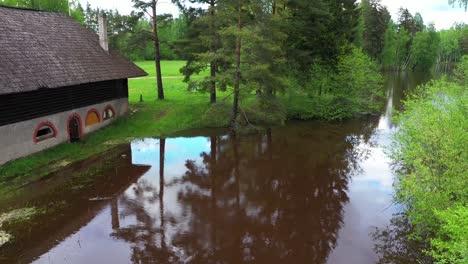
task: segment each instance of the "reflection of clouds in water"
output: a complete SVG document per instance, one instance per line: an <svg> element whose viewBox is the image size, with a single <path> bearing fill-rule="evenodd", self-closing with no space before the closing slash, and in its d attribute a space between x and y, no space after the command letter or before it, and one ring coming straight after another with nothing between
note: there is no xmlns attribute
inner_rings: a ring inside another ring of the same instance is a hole
<svg viewBox="0 0 468 264"><path fill-rule="evenodd" d="M169 212L180 213L180 208L177 194L183 186L177 185L166 186L182 177L186 173L187 169L185 165L187 160L193 160L198 164L202 164L202 160L200 153L205 152L210 153L210 144L206 137L198 137L194 138L167 138L165 144L165 151L164 176L166 185L164 201ZM159 143L159 139L146 139L144 140L137 140L131 143L132 151L132 164L139 164L152 165L151 169L139 180L146 180L159 189L159 155L160 148Z"/></svg>
<svg viewBox="0 0 468 264"><path fill-rule="evenodd" d="M391 167L391 160L385 152L385 148L390 145L392 132L391 122L388 118L382 117L379 123L379 128L367 143L361 140L355 147L360 153L366 153L366 157L359 162L360 171L354 174L349 183L348 193L350 201L344 208L344 217L343 221L345 224L339 233L339 237L349 239L339 239L336 250L330 256L326 263L367 263L369 256L377 262L377 257L373 250L374 241L370 235L374 226L382 227L388 224L391 216L396 210L392 206L393 181L394 177ZM369 227L369 223L373 224Z"/></svg>
<svg viewBox="0 0 468 264"><path fill-rule="evenodd" d="M174 237L178 232L183 232L190 229L191 212L185 211L179 200L179 194L185 186L184 184L172 184L180 179L186 173L187 169L185 165L187 160L192 160L198 164L202 164L202 157L199 155L203 152L210 153L210 141L205 137L197 137L195 138L167 138L165 142L164 180L165 178L164 201L164 210L167 223L165 227L166 243L171 244ZM131 144L132 150L132 164L139 164L152 165L151 169L140 178L137 184L133 185L134 187L140 184L150 184L158 194L160 190L159 158L160 156L160 139L145 139L143 140L136 140ZM146 213L155 219L155 226L160 225L160 209L156 201L151 201L151 199L137 202L144 208ZM136 198L133 189L129 188L124 194L131 200ZM177 225L171 225L169 219L177 219ZM173 248L174 251L180 251L176 248ZM183 251L178 253L183 255Z"/></svg>
<svg viewBox="0 0 468 264"><path fill-rule="evenodd" d="M375 189L378 187L380 191L385 191L385 193L392 193L393 174L389 168L391 160L384 152L382 148L378 147L370 150L369 158L365 160L360 164L362 169L362 173L357 175L353 178L351 183L357 185L354 187L361 189Z"/></svg>
<svg viewBox="0 0 468 264"><path fill-rule="evenodd" d="M170 181L174 178L181 177L186 172L185 162L188 160L193 160L197 163L201 163L202 159L200 153L210 151L210 145L205 137L197 137L195 138L172 138L166 139L165 150L165 176ZM143 140L137 140L132 143L132 164L143 164L152 166L151 170L146 174L153 174L159 171L159 139L147 139Z"/></svg>

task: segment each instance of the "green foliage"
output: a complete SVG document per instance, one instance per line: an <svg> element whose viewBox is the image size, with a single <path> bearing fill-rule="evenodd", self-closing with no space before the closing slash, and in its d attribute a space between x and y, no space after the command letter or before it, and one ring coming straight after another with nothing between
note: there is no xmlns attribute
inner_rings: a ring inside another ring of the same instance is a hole
<svg viewBox="0 0 468 264"><path fill-rule="evenodd" d="M460 63L458 64L454 74L457 81L463 86L468 86L468 55L464 55L461 59Z"/></svg>
<svg viewBox="0 0 468 264"><path fill-rule="evenodd" d="M69 12L69 5L68 0L0 0L0 4L3 5L16 7L27 8L37 10L56 12L64 13L68 14Z"/></svg>
<svg viewBox="0 0 468 264"><path fill-rule="evenodd" d="M449 4L455 5L458 1L460 7L464 7L465 8L465 12L468 8L468 0L449 0Z"/></svg>
<svg viewBox="0 0 468 264"><path fill-rule="evenodd" d="M434 27L434 25L430 25L427 30L417 32L414 38L413 43L412 69L417 69L423 71L429 71L435 63L437 57L439 53L439 48L440 38Z"/></svg>
<svg viewBox="0 0 468 264"><path fill-rule="evenodd" d="M5 225L17 222L22 222L27 221L33 217L35 215L41 212L42 211L34 207L30 207L32 208L27 208L17 209L0 215L0 229ZM13 236L9 234L4 231L0 230L0 244L0 248L5 244L9 242L13 237Z"/></svg>
<svg viewBox="0 0 468 264"><path fill-rule="evenodd" d="M441 211L435 211L435 215L441 224L439 234L436 238L431 240L431 244L433 248L430 253L437 261L437 263L444 264L448 263L453 264L464 264L468 263L468 208L465 206L458 205L449 209Z"/></svg>
<svg viewBox="0 0 468 264"><path fill-rule="evenodd" d="M338 59L336 69L335 69L315 63L311 68L310 74L303 91L297 91L297 87L302 86L297 82L289 80L288 98L285 102L289 118L309 119L316 118L331 120L349 118L360 113L374 113L381 109L384 94L383 87L383 80L376 63L367 55L358 48L352 46L351 53L342 55Z"/></svg>
<svg viewBox="0 0 468 264"><path fill-rule="evenodd" d="M251 104L247 103L246 107L241 107L240 122L246 125L252 125L269 126L280 125L284 124L286 118L286 112L283 104L278 99L273 97L260 95Z"/></svg>
<svg viewBox="0 0 468 264"><path fill-rule="evenodd" d="M396 64L397 65L399 64L398 60L396 56L398 44L397 42L398 38L397 27L392 20L389 20L389 22L385 33L384 42L384 47L382 53L382 57L381 59L383 68L385 69L389 69L394 68Z"/></svg>
<svg viewBox="0 0 468 264"><path fill-rule="evenodd" d="M327 61L332 64L336 61L341 52L341 49L344 44L353 42L356 37L356 33L359 29L359 11L356 0L341 0L337 1L323 0L292 0L286 2L286 10L285 19L283 23L287 33L287 55L289 64L299 67L301 69L306 69L317 60Z"/></svg>
<svg viewBox="0 0 468 264"><path fill-rule="evenodd" d="M388 23L390 19L390 14L386 7L382 5L379 0L364 0L362 3L362 14L364 21L363 43L363 47L367 54L369 54L372 58L377 59L381 56L381 53L384 47L385 33Z"/></svg>
<svg viewBox="0 0 468 264"><path fill-rule="evenodd" d="M439 53L439 58L437 68L438 71L443 72L447 72L453 63L459 60L462 55L462 51L460 43L461 43L462 31L455 28L452 28L448 30L441 30L439 33L440 38Z"/></svg>
<svg viewBox="0 0 468 264"><path fill-rule="evenodd" d="M358 112L374 112L379 111L384 98L383 80L376 63L367 55L357 48L353 48L351 53L341 57L337 68L338 72L336 79L336 88L334 89L334 93L354 102L350 110Z"/></svg>
<svg viewBox="0 0 468 264"><path fill-rule="evenodd" d="M468 154L466 146L468 139L468 123L466 119L468 112L468 103L466 86L442 80L434 81L421 88L405 102L405 111L399 114L396 120L400 127L394 138L394 142L392 151L394 160L400 163L402 167L399 173L396 186L397 190L396 200L408 207L407 213L410 221L414 228L413 239L426 240L432 239L434 248L434 257L439 258L442 264L453 260L466 261L466 257L459 254L461 249L466 246L466 241L461 243L457 233L466 231L466 225L462 226L461 215L466 215L468 198L466 190L468 190Z"/></svg>

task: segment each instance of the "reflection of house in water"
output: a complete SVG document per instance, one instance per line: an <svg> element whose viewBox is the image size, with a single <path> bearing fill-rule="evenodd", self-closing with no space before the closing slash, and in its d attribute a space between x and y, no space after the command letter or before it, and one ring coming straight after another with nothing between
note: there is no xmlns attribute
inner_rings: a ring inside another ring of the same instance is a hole
<svg viewBox="0 0 468 264"><path fill-rule="evenodd" d="M14 234L20 246L21 250L14 244L1 249L0 256L20 263L29 263L37 257L53 249L58 244L90 223L99 214L110 206L112 214L112 223L108 223L109 227L119 224L115 217L117 208L117 197L131 186L142 175L149 170L150 166L132 165L132 153L129 145L124 145L110 151L100 158L91 159L80 163L67 170L52 176L48 179L26 187L27 201L21 201L25 204L47 209L45 213L37 217L30 226L24 227L18 227L18 234ZM17 259L19 252L22 258ZM21 230L25 228L29 230Z"/></svg>

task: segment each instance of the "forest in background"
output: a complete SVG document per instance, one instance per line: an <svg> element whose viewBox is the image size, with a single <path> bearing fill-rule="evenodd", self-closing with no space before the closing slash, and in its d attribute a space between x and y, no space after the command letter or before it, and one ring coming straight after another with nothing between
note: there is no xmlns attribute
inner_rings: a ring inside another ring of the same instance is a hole
<svg viewBox="0 0 468 264"><path fill-rule="evenodd" d="M317 23L310 28L310 32L315 34L334 33L347 33L346 40L362 49L385 69L400 70L429 70L435 65L438 72L445 72L453 68L453 64L460 61L461 55L468 53L468 26L462 23L453 25L452 28L437 31L433 24L425 24L424 19L420 13L411 14L407 9L401 8L396 21L392 19L388 9L377 0L363 0L359 5L354 1L318 1L314 16L308 18ZM70 13L73 18L90 29L97 31L97 14L102 13L107 14L111 47L119 51L131 60L154 60L154 50L152 44L152 22L149 16L142 12L137 10L128 15L122 15L116 10L93 9L89 4L83 6L76 0L72 0L69 5L67 0L0 0L0 4L66 13ZM184 5L184 1L177 1L182 12L178 18L167 14L158 15L158 24L161 46L161 60L187 60L195 52L187 48L187 44L194 45L203 45L203 36L207 34L208 24L209 8L195 8ZM264 6L275 3L277 12L294 2L299 6L301 1L281 1L259 1ZM336 7L341 4L348 7L345 16L336 17L337 14L326 2L335 2ZM208 4L211 2L200 0L191 2ZM330 38L328 43L340 41ZM222 1L213 1L215 6ZM214 18L220 22L222 18ZM338 27L345 28L339 31Z"/></svg>

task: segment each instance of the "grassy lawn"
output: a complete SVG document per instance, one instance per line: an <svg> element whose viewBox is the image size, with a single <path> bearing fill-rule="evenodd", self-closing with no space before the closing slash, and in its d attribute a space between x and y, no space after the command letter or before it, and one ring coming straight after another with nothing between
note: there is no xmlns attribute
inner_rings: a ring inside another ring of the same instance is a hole
<svg viewBox="0 0 468 264"><path fill-rule="evenodd" d="M167 78L168 77L173 77L177 76L178 77L183 78L183 76L180 72L180 68L184 66L185 65L185 61L163 61L161 65L162 76ZM146 71L151 77L155 77L155 63L152 61L140 61L136 62L136 64ZM208 73L208 69L201 73L201 75L207 75Z"/></svg>
<svg viewBox="0 0 468 264"><path fill-rule="evenodd" d="M129 80L129 99L131 106L129 115L118 120L111 125L97 132L87 136L82 142L75 144L62 144L58 146L30 156L8 163L0 167L0 198L10 196L15 189L27 183L38 179L69 164L106 151L122 143L126 143L135 138L166 136L178 131L207 126L201 121L209 108L209 94L195 93L187 91L187 84L183 82L181 78L167 78L163 79L166 100L156 100L156 87L155 80L151 78L138 78ZM163 61L162 66L164 76L182 76L177 70L184 65L184 61ZM147 71L151 77L155 75L154 62L138 62L137 64ZM140 95L143 95L144 103L139 103Z"/></svg>

